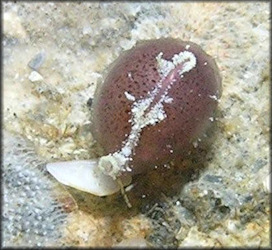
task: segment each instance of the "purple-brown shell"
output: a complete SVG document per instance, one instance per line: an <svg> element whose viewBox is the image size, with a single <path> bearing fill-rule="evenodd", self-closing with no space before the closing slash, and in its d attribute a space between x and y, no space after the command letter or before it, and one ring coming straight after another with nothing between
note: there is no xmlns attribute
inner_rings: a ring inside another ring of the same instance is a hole
<svg viewBox="0 0 272 250"><path fill-rule="evenodd" d="M128 93L134 97L136 101L147 97L150 92L155 89L157 85L162 79L162 77L158 70L158 62L156 58L162 51L164 60L171 61L174 55L184 51L188 51L193 53L196 59L196 66L189 71L184 73L182 77L176 74L173 86L169 89L168 96L172 98L172 102L163 104L166 118L154 125L149 125L142 130L138 145L134 148L130 166L133 172L137 173L146 171L151 167L164 164L176 158L187 154L192 147L192 143L199 137L201 137L211 122L215 108L221 95L221 79L218 68L213 58L207 54L195 43L182 41L178 39L166 38L160 38L162 39L142 41L131 49L125 52L114 62L101 87L97 91L92 106L92 132L94 137L97 141L104 149L106 154L115 152L121 149L131 130L131 115L132 101L128 99L125 93ZM169 79L166 77L162 84L167 86Z"/></svg>

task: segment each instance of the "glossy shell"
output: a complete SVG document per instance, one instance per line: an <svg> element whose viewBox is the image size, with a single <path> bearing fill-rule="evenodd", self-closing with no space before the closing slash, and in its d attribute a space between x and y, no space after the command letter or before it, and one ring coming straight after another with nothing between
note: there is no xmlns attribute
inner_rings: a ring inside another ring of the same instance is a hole
<svg viewBox="0 0 272 250"><path fill-rule="evenodd" d="M163 59L171 61L174 55L184 51L192 52L195 56L196 60L196 66L188 72L184 73L181 78L177 73L175 76L175 82L167 94L173 101L163 104L165 112L167 117L159 123L143 128L138 144L133 150L132 159L129 164L132 169L133 173L137 173L147 171L149 167L164 164L177 157L187 154L192 147L192 143L203 134L212 120L213 114L221 94L221 79L218 68L213 58L204 52L197 44L170 38L164 38L162 39L143 41L139 43L134 47L120 55L118 59L114 62L103 83L97 91L92 106L92 124L91 128L94 137L97 141L104 149L106 154L115 152L121 149L131 130L131 110L133 103L133 99L138 100L146 98L151 91L155 89L156 85L161 81L162 77L158 70L158 60L156 59L161 52L163 53ZM162 84L168 85L167 78Z"/></svg>

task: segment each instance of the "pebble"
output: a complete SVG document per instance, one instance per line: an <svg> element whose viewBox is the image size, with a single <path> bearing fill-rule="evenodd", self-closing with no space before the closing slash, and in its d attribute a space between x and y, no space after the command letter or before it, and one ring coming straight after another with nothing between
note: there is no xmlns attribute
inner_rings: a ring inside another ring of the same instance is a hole
<svg viewBox="0 0 272 250"><path fill-rule="evenodd" d="M27 35L25 30L21 23L21 21L17 14L13 12L5 12L4 15L3 19L4 21L3 23L4 33L6 36L15 38L20 39L25 39Z"/></svg>
<svg viewBox="0 0 272 250"><path fill-rule="evenodd" d="M28 66L32 69L37 71L42 65L44 63L46 55L45 57L45 51L42 51L40 52L33 57L28 64Z"/></svg>
<svg viewBox="0 0 272 250"><path fill-rule="evenodd" d="M32 71L29 76L29 80L32 82L38 82L43 80L42 74L41 76L37 71Z"/></svg>

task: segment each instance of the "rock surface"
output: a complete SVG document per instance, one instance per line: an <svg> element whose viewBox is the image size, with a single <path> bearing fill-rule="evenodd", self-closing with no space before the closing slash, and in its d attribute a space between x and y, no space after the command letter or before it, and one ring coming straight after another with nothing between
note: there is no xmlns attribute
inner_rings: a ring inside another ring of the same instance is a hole
<svg viewBox="0 0 272 250"><path fill-rule="evenodd" d="M23 222L27 213L26 206L31 204L32 209L39 208L39 201L31 202L31 196L20 197L24 189L32 187L35 181L31 178L28 183L17 190L11 185L4 185L4 193L13 194L16 205L4 200L2 218L15 223L9 223L9 227L3 227L4 246L21 246L33 239L32 246L43 245L60 246L111 247L125 239L144 238L150 246L161 247L195 246L218 247L269 247L270 190L263 184L269 174L269 77L269 2L263 2L179 2L167 3L153 2L149 3L113 2L106 3L74 2L17 2L3 3L3 128L29 142L31 146L18 158L4 156L3 183L7 183L10 166L18 166L18 161L25 162L23 172L35 168L34 175L43 170L26 153L35 149L35 159L48 162L70 160L83 160L101 156L102 151L94 141L90 129L90 113L87 101L94 96L95 88L100 85L109 66L124 50L129 49L139 40L172 37L197 43L209 54L215 58L222 76L223 92L213 129L208 135L215 134L208 145L195 144L198 154L174 167L170 166L155 169L144 175L136 176L126 193L133 207L128 209L120 194L107 197L96 197L68 188L71 197L62 200L68 215L60 218L55 217L59 210L51 215L47 212L52 208L51 198L47 199L47 206L41 206L42 211L55 227L56 238L46 235L35 237L35 216L26 229L33 234L25 233ZM44 81L32 83L28 78L32 70L27 64L42 50L46 51L46 59L38 70ZM61 196L66 192L59 184L50 181L39 186L48 198L57 194ZM19 175L12 174L12 182L18 184ZM181 171L188 164L193 170ZM4 142L3 148L9 148L11 144ZM44 220L45 229L49 226ZM60 226L65 222L65 227Z"/></svg>

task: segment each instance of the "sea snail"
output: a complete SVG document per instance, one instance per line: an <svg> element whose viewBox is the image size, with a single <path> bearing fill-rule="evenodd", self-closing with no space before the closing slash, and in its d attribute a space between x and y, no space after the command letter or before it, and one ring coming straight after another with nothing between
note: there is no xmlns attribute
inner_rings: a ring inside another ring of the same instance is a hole
<svg viewBox="0 0 272 250"><path fill-rule="evenodd" d="M152 167L167 163L179 156L185 156L192 148L193 142L204 134L210 123L222 92L221 79L218 68L214 60L195 43L182 41L178 39L168 38L143 41L138 43L131 49L123 53L112 65L104 82L96 91L92 106L92 119L91 130L95 139L104 149L105 155L100 158L87 161L77 161L46 164L48 171L58 180L62 183L99 196L110 195L120 190L120 179L124 186L130 184L132 174L144 173Z"/></svg>

